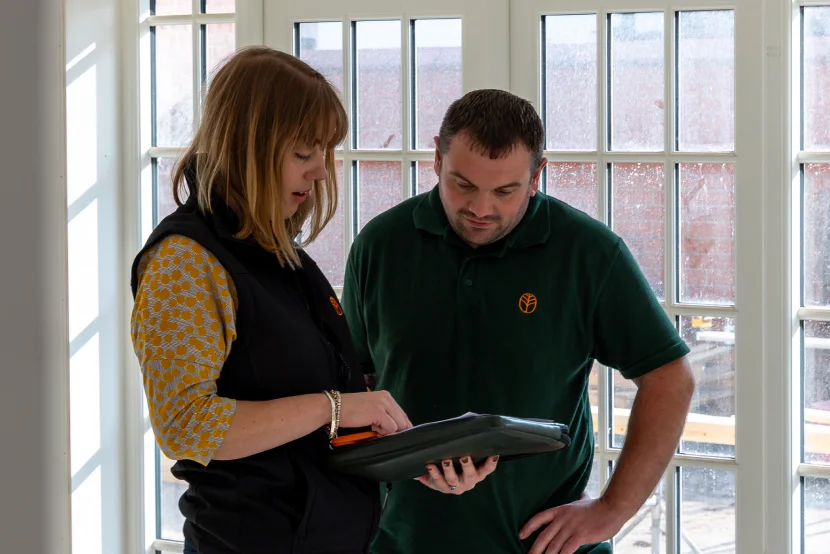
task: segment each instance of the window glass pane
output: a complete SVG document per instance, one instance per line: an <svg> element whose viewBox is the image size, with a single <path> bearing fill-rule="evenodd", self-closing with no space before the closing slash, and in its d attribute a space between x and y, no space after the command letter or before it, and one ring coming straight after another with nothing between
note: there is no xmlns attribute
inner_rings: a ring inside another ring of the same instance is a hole
<svg viewBox="0 0 830 554"><path fill-rule="evenodd" d="M184 519L178 507L179 500L187 489L187 483L174 477L170 471L175 462L167 458L163 453L158 451L160 471L158 475L160 500L160 517L161 527L159 539L184 541L183 530Z"/></svg>
<svg viewBox="0 0 830 554"><path fill-rule="evenodd" d="M611 422L609 442L613 448L620 448L624 445L631 409L632 409L637 388L633 381L629 380L623 378L620 373L614 370L609 370L610 379L612 384L613 396L611 401L613 409L611 416Z"/></svg>
<svg viewBox="0 0 830 554"><path fill-rule="evenodd" d="M599 392L600 392L599 381L600 373L603 369L598 362L595 361L589 374L588 388L589 400L592 412L592 422L595 445L598 441L600 427L599 416L599 409L601 400Z"/></svg>
<svg viewBox="0 0 830 554"><path fill-rule="evenodd" d="M663 301L665 295L664 276L664 241L665 231L664 164L628 163L612 164L611 173L612 207L611 214L612 227L625 241L658 298Z"/></svg>
<svg viewBox="0 0 830 554"><path fill-rule="evenodd" d="M593 163L558 162L549 162L547 168L547 194L563 201L595 218L597 217L597 203L598 199L597 182L597 164Z"/></svg>
<svg viewBox="0 0 830 554"><path fill-rule="evenodd" d="M401 21L362 21L356 23L357 131L357 148L374 149L402 149L402 139L401 38Z"/></svg>
<svg viewBox="0 0 830 554"><path fill-rule="evenodd" d="M173 197L172 184L172 173L176 160L175 158L159 158L154 160L154 170L156 173L156 202L157 218L153 225L157 225L165 217L177 209L177 206Z"/></svg>
<svg viewBox="0 0 830 554"><path fill-rule="evenodd" d="M683 467L681 471L681 495L680 518L681 527L680 554L700 554L706 552L716 552L720 554L732 554L736 553L735 542L735 506L736 498L735 475L733 471L702 468Z"/></svg>
<svg viewBox="0 0 830 554"><path fill-rule="evenodd" d="M812 321L804 321L803 326L803 337L804 344L803 359L804 435L804 462L830 465L830 322Z"/></svg>
<svg viewBox="0 0 830 554"><path fill-rule="evenodd" d="M155 88L154 92L155 114L156 146L171 147L182 147L191 139L193 127L193 76L192 25L171 25L155 27L155 54L153 62L155 67Z"/></svg>
<svg viewBox="0 0 830 554"><path fill-rule="evenodd" d="M150 0L151 13L154 15L176 15L191 14L193 6L192 0Z"/></svg>
<svg viewBox="0 0 830 554"><path fill-rule="evenodd" d="M808 306L830 306L830 164L804 164L803 214L803 288L804 304Z"/></svg>
<svg viewBox="0 0 830 554"><path fill-rule="evenodd" d="M345 198L346 184L343 169L343 163L340 159L335 164L338 189L338 208L334 217L311 245L306 248L308 254L314 259L333 287L343 287L345 261L345 228L344 215L346 207Z"/></svg>
<svg viewBox="0 0 830 554"><path fill-rule="evenodd" d="M735 70L734 12L730 10L679 12L678 19L677 70L678 106L678 151L706 152L734 151L734 104Z"/></svg>
<svg viewBox="0 0 830 554"><path fill-rule="evenodd" d="M205 68L207 76L213 75L226 58L235 51L235 25L232 23L222 23L218 24L209 24L205 26L206 55L205 58Z"/></svg>
<svg viewBox="0 0 830 554"><path fill-rule="evenodd" d="M805 477L803 481L804 493L804 504L803 508L804 526L803 550L804 554L826 554L828 543L828 521L830 521L830 479Z"/></svg>
<svg viewBox="0 0 830 554"><path fill-rule="evenodd" d="M592 469L589 481L586 487L585 492L592 498L598 498L600 493L599 486L599 466L597 458L594 458Z"/></svg>
<svg viewBox="0 0 830 554"><path fill-rule="evenodd" d="M545 116L547 148L551 150L575 150L592 151L597 149L597 18L595 14L577 15L545 16L544 20L546 57L545 78L546 89Z"/></svg>
<svg viewBox="0 0 830 554"><path fill-rule="evenodd" d="M733 164L708 164L689 163L679 164L680 288L680 302L715 304L733 304L735 299L735 173Z"/></svg>
<svg viewBox="0 0 830 554"><path fill-rule="evenodd" d="M435 172L433 161L419 161L417 163L417 167L416 180L417 178L416 188L417 194L428 192L437 184L438 178Z"/></svg>
<svg viewBox="0 0 830 554"><path fill-rule="evenodd" d="M621 151L662 151L664 147L665 112L664 91L664 15L660 13L635 13L631 14L614 14L610 15L611 35L610 45L611 85L610 105L611 111L611 149Z"/></svg>
<svg viewBox="0 0 830 554"><path fill-rule="evenodd" d="M830 26L830 7L804 7L803 74L803 136L805 150L830 150L830 96L827 92L830 88Z"/></svg>
<svg viewBox="0 0 830 554"><path fill-rule="evenodd" d="M235 13L235 0L203 0L205 7L205 13Z"/></svg>
<svg viewBox="0 0 830 554"><path fill-rule="evenodd" d="M415 149L435 149L434 138L438 134L443 116L451 102L462 96L462 19L427 19L415 21L414 41L415 99Z"/></svg>
<svg viewBox="0 0 830 554"><path fill-rule="evenodd" d="M661 480L654 492L636 514L623 527L614 539L614 554L651 554L665 552L667 544L666 531L666 504L664 479Z"/></svg>
<svg viewBox="0 0 830 554"><path fill-rule="evenodd" d="M342 95L343 87L343 54L342 50L343 42L343 24L338 22L299 23L299 50L298 57L325 76Z"/></svg>
<svg viewBox="0 0 830 554"><path fill-rule="evenodd" d="M358 229L360 229L375 216L394 206L403 200L401 177L401 162L372 162L360 161L358 165L357 188L359 210L358 215Z"/></svg>
<svg viewBox="0 0 830 554"><path fill-rule="evenodd" d="M698 316L681 316L680 321L680 334L691 350L688 358L697 383L680 445L681 453L719 457L735 457L735 360L734 355L735 333L735 319Z"/></svg>

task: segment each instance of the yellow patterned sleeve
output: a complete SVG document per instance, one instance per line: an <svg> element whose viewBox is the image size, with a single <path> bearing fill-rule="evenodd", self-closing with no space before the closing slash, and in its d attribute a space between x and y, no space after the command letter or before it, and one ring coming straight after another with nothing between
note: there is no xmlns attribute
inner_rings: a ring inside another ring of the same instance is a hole
<svg viewBox="0 0 830 554"><path fill-rule="evenodd" d="M174 235L165 238L143 255L138 267L139 284L131 318L131 334L134 348L140 364L151 423L158 445L168 458L193 460L205 465L210 461L229 427L236 408L236 400L218 396L216 383L236 335L235 319L237 300L234 283L216 257L198 243L184 236Z"/></svg>

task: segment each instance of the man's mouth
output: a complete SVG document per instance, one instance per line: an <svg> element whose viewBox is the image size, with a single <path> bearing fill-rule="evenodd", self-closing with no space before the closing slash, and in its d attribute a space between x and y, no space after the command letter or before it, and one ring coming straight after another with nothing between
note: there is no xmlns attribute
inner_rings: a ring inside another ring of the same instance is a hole
<svg viewBox="0 0 830 554"><path fill-rule="evenodd" d="M475 228L486 228L490 226L493 222L489 221L485 221L473 219L474 218L465 217L468 223Z"/></svg>

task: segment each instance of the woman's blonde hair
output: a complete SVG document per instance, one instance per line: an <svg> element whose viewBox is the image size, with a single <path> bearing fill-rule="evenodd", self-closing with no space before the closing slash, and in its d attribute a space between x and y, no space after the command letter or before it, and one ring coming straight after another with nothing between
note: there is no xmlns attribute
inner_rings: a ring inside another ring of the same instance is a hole
<svg viewBox="0 0 830 554"><path fill-rule="evenodd" d="M239 220L238 239L252 238L264 249L275 254L281 265L300 266L294 240L306 226L303 245L313 241L335 214L337 207L337 186L334 162L334 150L346 137L348 124L346 113L336 91L321 74L294 56L265 47L247 47L233 54L212 78L204 98L201 123L190 146L175 166L172 179L174 199L180 207L187 200L180 193L187 190L186 177L191 163L195 165L198 204L203 213L213 213L215 199L221 199ZM323 150L328 179L313 182L312 193L290 218L284 218L281 180L283 161L295 146L311 147L319 144Z"/></svg>

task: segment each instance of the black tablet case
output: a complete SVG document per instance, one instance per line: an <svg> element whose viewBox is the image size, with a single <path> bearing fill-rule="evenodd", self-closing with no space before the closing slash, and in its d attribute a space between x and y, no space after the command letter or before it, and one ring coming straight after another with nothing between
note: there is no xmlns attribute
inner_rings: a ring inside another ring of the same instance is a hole
<svg viewBox="0 0 830 554"><path fill-rule="evenodd" d="M334 470L371 479L376 481L389 483L411 479L426 474L426 464L433 463L440 465L442 460L453 459L459 471L458 458L469 455L477 466L490 456L499 455L499 462L557 451L570 446L570 439L566 425L547 420L525 419L494 415L467 414L457 418L420 425L399 433L371 439L351 445L334 448L329 457L330 467Z"/></svg>

